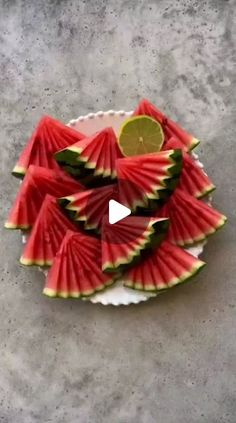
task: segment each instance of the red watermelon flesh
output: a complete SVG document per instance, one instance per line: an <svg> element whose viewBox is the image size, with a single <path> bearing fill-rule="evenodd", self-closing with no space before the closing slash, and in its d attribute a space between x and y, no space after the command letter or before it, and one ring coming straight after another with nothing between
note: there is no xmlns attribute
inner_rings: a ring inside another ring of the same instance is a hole
<svg viewBox="0 0 236 423"><path fill-rule="evenodd" d="M148 248L152 248L162 241L168 229L168 219L161 219L136 216L129 216L121 220L114 224L109 224L108 216L103 217L102 232L102 270L106 272L113 272L119 270L123 270L127 265L129 266L140 257L142 251Z"/></svg>
<svg viewBox="0 0 236 423"><path fill-rule="evenodd" d="M175 136L181 142L182 146L186 151L190 150L200 143L199 141L186 131L182 128L175 122L169 118L168 118L155 106L147 99L140 100L140 102L132 115L146 115L151 117L158 121L162 126L164 133L165 138L164 142L168 141L169 137Z"/></svg>
<svg viewBox="0 0 236 423"><path fill-rule="evenodd" d="M129 157L117 160L117 170L120 202L135 211L138 206L143 207L147 207L149 199L157 200L161 198L176 187L181 170L182 164L182 154L181 150L170 150L161 152Z"/></svg>
<svg viewBox="0 0 236 423"><path fill-rule="evenodd" d="M184 282L200 271L200 269L206 264L188 253L184 250L172 244L167 241L163 241L160 246L153 251L147 258L127 271L123 276L124 286L134 289L146 291L155 292L167 289Z"/></svg>
<svg viewBox="0 0 236 423"><path fill-rule="evenodd" d="M38 215L28 239L22 255L20 259L20 262L25 265L51 266L54 258L68 229L75 231L77 230L76 226L65 216L57 203L56 198L47 194L41 207Z"/></svg>
<svg viewBox="0 0 236 423"><path fill-rule="evenodd" d="M170 226L167 239L171 242L182 246L186 245L190 245L203 240L210 235L223 226L226 221L226 217L213 208L209 206L205 203L195 198L178 188L160 210L155 214L159 217L168 217L170 220Z"/></svg>
<svg viewBox="0 0 236 423"><path fill-rule="evenodd" d="M54 259L52 266L49 271L43 293L51 297L57 297L69 298L67 297L77 298L91 295L106 288L114 282L114 276L104 274L101 269L101 258L99 252L101 248L101 244L100 240L94 238L83 234L70 231L67 231L60 248Z"/></svg>
<svg viewBox="0 0 236 423"><path fill-rule="evenodd" d="M210 193L216 188L210 179L191 156L187 153L183 151L183 165L179 182L178 187L197 198L200 198ZM181 142L172 136L166 143L164 147L164 150L174 149L181 148Z"/></svg>
<svg viewBox="0 0 236 423"><path fill-rule="evenodd" d="M23 177L31 164L43 167L57 170L59 167L53 156L55 152L72 144L81 140L84 136L83 134L65 125L61 122L49 116L44 116L40 121L20 156L19 159L12 172L16 176Z"/></svg>
<svg viewBox="0 0 236 423"><path fill-rule="evenodd" d="M69 195L75 192L81 191L83 187L80 183L72 178L64 172L60 170L54 170L32 165L31 165L21 185L13 205L8 216L8 219L4 226L9 229L29 229L34 224L46 194L50 194L56 197L60 197L67 194Z"/></svg>
<svg viewBox="0 0 236 423"><path fill-rule="evenodd" d="M104 177L116 178L116 160L119 158L124 157L120 149L118 141L113 129L109 127L100 131L89 137L84 138L83 140L71 145L55 154L56 160L60 163L76 167L82 167L93 170L95 176L100 175Z"/></svg>
<svg viewBox="0 0 236 423"><path fill-rule="evenodd" d="M117 193L118 189L117 185L115 184L113 185L109 185L102 187L87 190L59 199L58 201L61 206L65 208L65 210L69 212L71 217L76 221L83 222L85 230L95 230L100 231L102 223L103 216L108 213L109 205L109 200L113 199L117 199L118 195Z"/></svg>

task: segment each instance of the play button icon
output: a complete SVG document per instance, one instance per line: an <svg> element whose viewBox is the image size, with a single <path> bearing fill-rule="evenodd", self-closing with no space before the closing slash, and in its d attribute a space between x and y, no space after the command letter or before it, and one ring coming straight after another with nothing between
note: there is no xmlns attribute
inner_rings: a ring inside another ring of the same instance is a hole
<svg viewBox="0 0 236 423"><path fill-rule="evenodd" d="M129 208L114 200L110 200L109 203L109 224L114 224L131 214L131 210Z"/></svg>

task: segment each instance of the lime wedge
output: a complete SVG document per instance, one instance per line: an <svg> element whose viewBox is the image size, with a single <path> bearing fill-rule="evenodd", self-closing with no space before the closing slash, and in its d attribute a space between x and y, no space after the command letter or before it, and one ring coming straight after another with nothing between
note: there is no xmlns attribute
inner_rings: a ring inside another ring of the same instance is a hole
<svg viewBox="0 0 236 423"><path fill-rule="evenodd" d="M164 139L164 134L161 125L155 120L147 116L138 115L140 116L135 116L128 119L124 122L121 128L119 139L120 146L126 156L139 155L157 152L161 150Z"/></svg>

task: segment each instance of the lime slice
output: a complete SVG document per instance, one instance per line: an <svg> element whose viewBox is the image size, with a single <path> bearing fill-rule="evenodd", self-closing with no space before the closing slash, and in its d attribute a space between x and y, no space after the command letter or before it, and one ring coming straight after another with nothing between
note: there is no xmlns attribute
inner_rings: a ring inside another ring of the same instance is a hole
<svg viewBox="0 0 236 423"><path fill-rule="evenodd" d="M138 155L149 153L157 152L161 150L164 139L164 134L161 125L155 120L147 116L135 116L126 120L122 125L119 138L119 142L124 154L127 156Z"/></svg>

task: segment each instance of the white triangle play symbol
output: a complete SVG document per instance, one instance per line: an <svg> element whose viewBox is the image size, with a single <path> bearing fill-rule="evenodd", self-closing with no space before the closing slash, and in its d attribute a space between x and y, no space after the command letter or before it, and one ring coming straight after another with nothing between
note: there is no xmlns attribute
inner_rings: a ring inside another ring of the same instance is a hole
<svg viewBox="0 0 236 423"><path fill-rule="evenodd" d="M118 202L114 200L110 200L109 203L109 223L112 224L116 223L126 217L131 214L131 210L125 206Z"/></svg>

